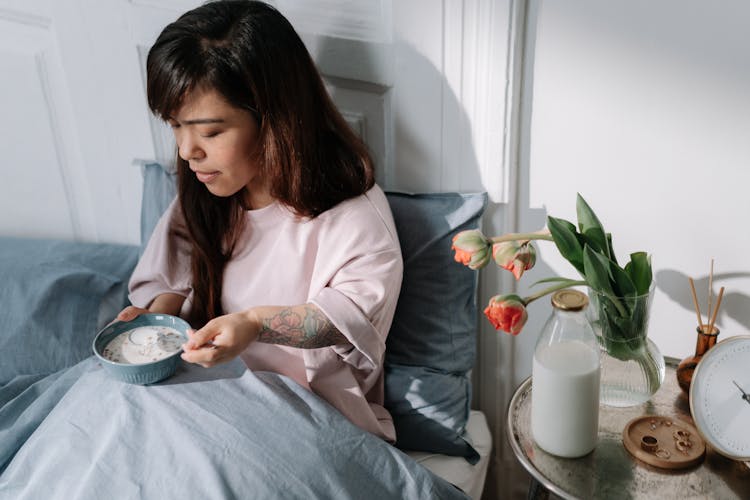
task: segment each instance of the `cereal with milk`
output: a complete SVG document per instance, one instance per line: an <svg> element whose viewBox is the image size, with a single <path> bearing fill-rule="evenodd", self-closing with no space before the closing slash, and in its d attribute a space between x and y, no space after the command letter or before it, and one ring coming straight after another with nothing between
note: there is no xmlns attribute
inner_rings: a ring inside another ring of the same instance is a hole
<svg viewBox="0 0 750 500"><path fill-rule="evenodd" d="M141 364L153 362L163 359L173 354L181 349L184 339L178 331L172 328L163 326L143 326L121 333L108 343L103 352L103 357L110 361L125 364Z"/></svg>

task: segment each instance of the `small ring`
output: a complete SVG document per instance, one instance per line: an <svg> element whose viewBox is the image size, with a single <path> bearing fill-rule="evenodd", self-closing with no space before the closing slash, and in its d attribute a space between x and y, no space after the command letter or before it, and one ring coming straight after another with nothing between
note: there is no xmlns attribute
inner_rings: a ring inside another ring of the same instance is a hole
<svg viewBox="0 0 750 500"><path fill-rule="evenodd" d="M672 426L672 421L667 419L663 420L662 419L662 424L667 426L668 427Z"/></svg>
<svg viewBox="0 0 750 500"><path fill-rule="evenodd" d="M644 435L641 441L641 448L648 452L653 453L657 451L658 447L658 440L654 436Z"/></svg>
<svg viewBox="0 0 750 500"><path fill-rule="evenodd" d="M662 448L660 448L656 450L654 454L658 457L664 459L668 459L671 457L671 453L667 450Z"/></svg>
<svg viewBox="0 0 750 500"><path fill-rule="evenodd" d="M674 430L673 436L675 440L688 440L689 442L690 433L691 432L679 429L675 431Z"/></svg>
<svg viewBox="0 0 750 500"><path fill-rule="evenodd" d="M688 441L681 440L677 440L675 445L678 450L683 452L683 453L687 454L689 449L692 447L692 442Z"/></svg>

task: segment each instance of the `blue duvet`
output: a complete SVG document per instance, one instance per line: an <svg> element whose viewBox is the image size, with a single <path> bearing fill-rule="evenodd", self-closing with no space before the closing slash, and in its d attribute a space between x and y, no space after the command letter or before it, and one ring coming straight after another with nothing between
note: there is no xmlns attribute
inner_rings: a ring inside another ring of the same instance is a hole
<svg viewBox="0 0 750 500"><path fill-rule="evenodd" d="M93 356L74 366L48 376L18 377L0 389L0 500L77 499L343 499L442 499L467 498L456 488L442 480L387 443L355 427L327 403L286 377L266 372L250 372L240 360L210 369L184 364L172 378L152 386L129 385L109 378Z"/></svg>

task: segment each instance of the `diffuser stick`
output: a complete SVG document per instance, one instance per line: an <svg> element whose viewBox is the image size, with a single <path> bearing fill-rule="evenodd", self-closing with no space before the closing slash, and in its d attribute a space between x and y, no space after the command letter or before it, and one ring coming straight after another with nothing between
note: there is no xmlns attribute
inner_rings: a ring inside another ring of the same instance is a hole
<svg viewBox="0 0 750 500"><path fill-rule="evenodd" d="M699 306L695 287L693 279L690 277L689 279L694 305L696 312L699 325L700 331L703 331L703 326L702 319Z"/></svg>
<svg viewBox="0 0 750 500"><path fill-rule="evenodd" d="M711 323L709 322L712 312L712 290L713 274L714 260L712 257L710 264L710 269L708 287L708 299L707 322Z"/></svg>
<svg viewBox="0 0 750 500"><path fill-rule="evenodd" d="M721 287L718 296L716 304L708 328L708 333L712 333L720 305L723 297L724 291L724 287Z"/></svg>

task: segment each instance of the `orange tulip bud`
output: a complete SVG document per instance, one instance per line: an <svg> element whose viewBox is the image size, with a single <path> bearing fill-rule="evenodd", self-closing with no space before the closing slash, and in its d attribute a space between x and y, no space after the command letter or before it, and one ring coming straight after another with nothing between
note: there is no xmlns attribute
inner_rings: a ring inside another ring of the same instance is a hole
<svg viewBox="0 0 750 500"><path fill-rule="evenodd" d="M534 246L528 241L523 244L519 244L518 241L507 241L494 244L492 249L493 257L497 265L512 272L516 279L519 280L523 273L534 266L536 258L536 252Z"/></svg>
<svg viewBox="0 0 750 500"><path fill-rule="evenodd" d="M491 242L478 230L466 230L456 234L453 239L452 249L455 250L455 260L467 266L473 270L476 270L486 266L490 259L490 250Z"/></svg>
<svg viewBox="0 0 750 500"><path fill-rule="evenodd" d="M514 294L498 295L491 298L487 307L483 312L496 330L501 330L513 335L518 335L527 321L528 317L524 301L518 296Z"/></svg>

